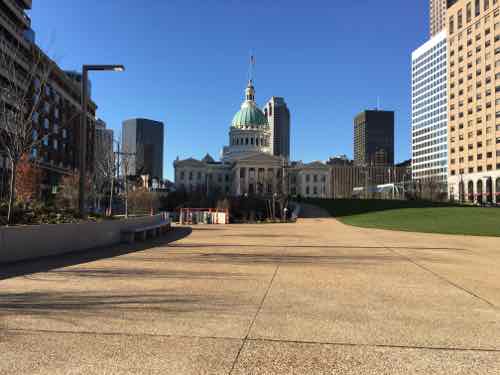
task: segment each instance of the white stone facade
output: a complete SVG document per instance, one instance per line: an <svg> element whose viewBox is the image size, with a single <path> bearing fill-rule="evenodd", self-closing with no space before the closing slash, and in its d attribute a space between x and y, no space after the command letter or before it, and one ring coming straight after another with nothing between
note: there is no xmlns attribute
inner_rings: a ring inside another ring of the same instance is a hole
<svg viewBox="0 0 500 375"><path fill-rule="evenodd" d="M174 161L176 190L191 192L200 192L204 194L220 194L230 196L240 196L249 195L268 196L282 193L309 198L332 198L331 168L324 163L316 162L307 164L297 163L288 163L284 158L270 155L266 153L251 153L231 162L216 162L208 156L201 160L191 159Z"/></svg>
<svg viewBox="0 0 500 375"><path fill-rule="evenodd" d="M290 175L289 179L290 183L289 189L289 193L294 196L299 196L309 198L332 198L332 182L331 184L332 174L331 167L321 162L313 162L308 164L294 163L293 167L290 170Z"/></svg>
<svg viewBox="0 0 500 375"><path fill-rule="evenodd" d="M455 176L449 176L448 180L450 199L465 203L480 204L500 204L500 170L490 171L486 173L477 173Z"/></svg>

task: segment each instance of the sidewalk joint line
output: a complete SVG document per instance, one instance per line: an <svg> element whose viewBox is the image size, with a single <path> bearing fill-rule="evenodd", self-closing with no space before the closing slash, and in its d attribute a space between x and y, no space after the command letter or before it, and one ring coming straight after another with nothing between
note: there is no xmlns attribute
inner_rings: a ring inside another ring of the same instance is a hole
<svg viewBox="0 0 500 375"><path fill-rule="evenodd" d="M386 249L396 254L416 266L433 275L437 278L462 291L485 303L496 310L499 308L496 305L490 301L482 297L470 290L456 283L441 275L429 268L421 264L409 257L405 255L400 253L396 250L386 246Z"/></svg>
<svg viewBox="0 0 500 375"><path fill-rule="evenodd" d="M256 321L258 315L262 309L264 302L268 295L275 278L279 269L280 265L278 262L275 269L274 273L270 281L266 291L264 295L249 327L247 331L246 335L243 339L239 349L232 364L232 366L228 374L229 375L233 373L235 367L243 348L248 339L248 337Z"/></svg>
<svg viewBox="0 0 500 375"><path fill-rule="evenodd" d="M213 340L222 340L241 341L243 338L218 336L177 335L173 334L152 334L146 333L140 334L117 332L73 331L60 330L28 329L9 328L2 330L4 334L14 333L29 334L35 334L39 333L79 335L112 336L162 338L200 339ZM425 350L456 351L471 351L500 353L500 349L471 348L449 347L441 347L386 344L370 344L328 341L291 340L287 339L257 338L247 338L246 341L253 341L291 343L317 345L321 345L344 346L378 348L410 349Z"/></svg>
<svg viewBox="0 0 500 375"><path fill-rule="evenodd" d="M265 338L249 338L248 341L278 342L285 343L307 344L314 345L325 345L340 346L357 347L380 348L406 349L411 350L413 349L418 350L428 350L451 351L470 351L487 352L500 353L500 349L471 348L447 347L417 346L419 345L404 345L382 344L366 344L360 343L338 342L309 341L305 340L272 339Z"/></svg>

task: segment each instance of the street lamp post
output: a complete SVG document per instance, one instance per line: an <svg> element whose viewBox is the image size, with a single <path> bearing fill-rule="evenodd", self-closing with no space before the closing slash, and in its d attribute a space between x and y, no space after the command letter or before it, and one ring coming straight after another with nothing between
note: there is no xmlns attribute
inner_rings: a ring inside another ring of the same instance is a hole
<svg viewBox="0 0 500 375"><path fill-rule="evenodd" d="M80 137L80 146L79 157L80 155L79 166L80 171L79 180L79 213L82 218L86 217L85 190L86 164L87 152L87 118L88 96L87 90L88 82L88 71L110 71L121 72L125 70L124 65L83 65L82 69L81 106L82 116L81 114Z"/></svg>

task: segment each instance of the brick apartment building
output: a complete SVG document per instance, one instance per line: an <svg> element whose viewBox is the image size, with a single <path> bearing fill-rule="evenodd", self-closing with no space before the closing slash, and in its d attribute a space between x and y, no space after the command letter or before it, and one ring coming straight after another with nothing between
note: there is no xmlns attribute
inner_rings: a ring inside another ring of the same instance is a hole
<svg viewBox="0 0 500 375"><path fill-rule="evenodd" d="M80 86L58 67L58 65L39 49L35 42L35 35L31 27L31 21L26 13L32 6L32 0L0 0L0 40L3 50L2 54L12 59L15 63L17 74L22 75L32 69L34 56L41 56L42 64L50 68L50 75L45 85L36 78L31 84L33 93L33 103L37 103L32 117L34 128L33 137L42 140L37 147L33 149L30 158L33 163L42 170L42 182L39 193L46 195L54 192L61 176L76 173L79 163L79 153L81 98L81 91ZM96 104L90 101L87 113L89 118L87 132L87 166L92 169L94 154L95 116ZM5 198L8 191L8 184L10 173L10 163L0 149L0 198ZM0 65L0 87L5 87L12 76L5 66Z"/></svg>

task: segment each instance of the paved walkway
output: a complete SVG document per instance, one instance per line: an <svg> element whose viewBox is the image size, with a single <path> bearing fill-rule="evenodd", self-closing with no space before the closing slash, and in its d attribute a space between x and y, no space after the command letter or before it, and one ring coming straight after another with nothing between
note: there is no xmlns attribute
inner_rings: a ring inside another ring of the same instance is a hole
<svg viewBox="0 0 500 375"><path fill-rule="evenodd" d="M0 374L350 374L354 375L371 374L500 374L500 239L493 239L390 232L353 228L331 219L306 219L293 224L194 227L191 234L175 242L157 242L133 252L127 247L61 259L54 259L3 268L0 273L0 338ZM96 260L100 255L111 258Z"/></svg>

